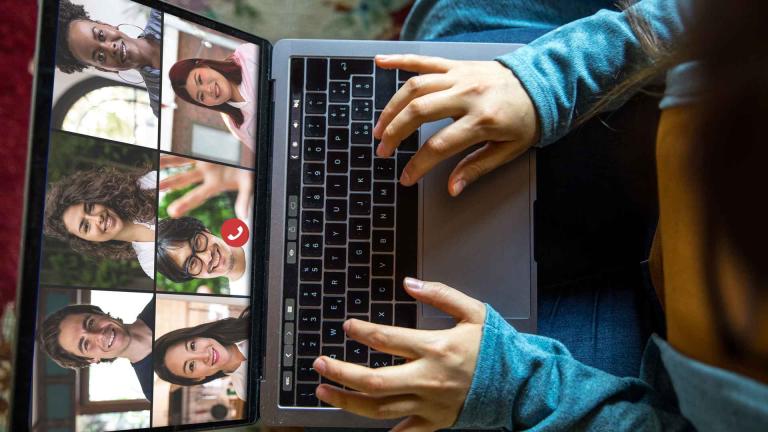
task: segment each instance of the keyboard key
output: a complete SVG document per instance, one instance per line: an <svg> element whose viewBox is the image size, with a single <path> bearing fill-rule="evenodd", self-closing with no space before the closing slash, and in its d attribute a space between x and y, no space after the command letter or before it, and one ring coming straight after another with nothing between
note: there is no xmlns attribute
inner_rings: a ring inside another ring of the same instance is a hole
<svg viewBox="0 0 768 432"><path fill-rule="evenodd" d="M348 176L344 175L327 175L326 178L326 192L329 197L341 197L346 198L348 189Z"/></svg>
<svg viewBox="0 0 768 432"><path fill-rule="evenodd" d="M352 122L351 127L351 144L371 144L373 135L372 131L373 127L372 127L371 123Z"/></svg>
<svg viewBox="0 0 768 432"><path fill-rule="evenodd" d="M374 161L374 179L379 180L395 180L395 164L396 162L394 158L388 158L384 159L380 158L376 158Z"/></svg>
<svg viewBox="0 0 768 432"><path fill-rule="evenodd" d="M394 228L394 206L374 206L372 214L372 221L373 227L378 228Z"/></svg>
<svg viewBox="0 0 768 432"><path fill-rule="evenodd" d="M383 69L377 67L375 79L376 79L375 90L375 108L378 110L382 110L393 96L396 90L396 70L390 69Z"/></svg>
<svg viewBox="0 0 768 432"><path fill-rule="evenodd" d="M393 204L395 199L394 192L395 184L391 182L378 182L374 182L373 189L373 202L377 204Z"/></svg>
<svg viewBox="0 0 768 432"><path fill-rule="evenodd" d="M328 199L326 202L326 221L346 221L347 215L347 199Z"/></svg>
<svg viewBox="0 0 768 432"><path fill-rule="evenodd" d="M371 278L371 297L373 301L391 301L393 298L393 280L390 278Z"/></svg>
<svg viewBox="0 0 768 432"><path fill-rule="evenodd" d="M371 303L371 322L384 325L392 325L393 321L393 307L391 303Z"/></svg>
<svg viewBox="0 0 768 432"><path fill-rule="evenodd" d="M324 288L323 290L324 294L341 294L345 293L346 287L346 274L342 272L325 272L324 277Z"/></svg>
<svg viewBox="0 0 768 432"><path fill-rule="evenodd" d="M328 62L326 58L308 58L306 64L306 91L326 91Z"/></svg>
<svg viewBox="0 0 768 432"><path fill-rule="evenodd" d="M417 307L416 303L396 303L394 311L394 325L400 327L415 328L417 319Z"/></svg>
<svg viewBox="0 0 768 432"><path fill-rule="evenodd" d="M354 216L365 215L369 215L371 211L371 197L367 194L354 193L350 194L349 211L350 215L356 215Z"/></svg>
<svg viewBox="0 0 768 432"><path fill-rule="evenodd" d="M396 365L401 365L406 363L406 359L401 357L395 356L393 356L393 365L398 366Z"/></svg>
<svg viewBox="0 0 768 432"><path fill-rule="evenodd" d="M291 343L283 346L283 354L282 359L284 367L293 367L294 361L294 347Z"/></svg>
<svg viewBox="0 0 768 432"><path fill-rule="evenodd" d="M306 259L302 259L300 263L300 280L302 281L317 282L321 280L322 264L322 260Z"/></svg>
<svg viewBox="0 0 768 432"><path fill-rule="evenodd" d="M340 223L326 223L325 234L325 245L346 245L346 224Z"/></svg>
<svg viewBox="0 0 768 432"><path fill-rule="evenodd" d="M318 233L322 231L323 225L323 213L320 211L314 211L306 210L302 212L301 227L302 232L313 233Z"/></svg>
<svg viewBox="0 0 768 432"><path fill-rule="evenodd" d="M345 152L329 151L327 157L326 165L328 173L346 173L348 169L348 153Z"/></svg>
<svg viewBox="0 0 768 432"><path fill-rule="evenodd" d="M348 246L348 262L351 264L368 264L370 259L370 242L350 242Z"/></svg>
<svg viewBox="0 0 768 432"><path fill-rule="evenodd" d="M301 235L301 255L304 257L321 257L323 249L323 241L322 236L318 235Z"/></svg>
<svg viewBox="0 0 768 432"><path fill-rule="evenodd" d="M345 103L349 102L350 98L350 91L348 82L331 82L329 92L330 96L330 102L336 102Z"/></svg>
<svg viewBox="0 0 768 432"><path fill-rule="evenodd" d="M369 288L369 275L370 271L368 266L362 266L350 265L348 268L348 275L347 286L350 288Z"/></svg>
<svg viewBox="0 0 768 432"><path fill-rule="evenodd" d="M392 365L392 356L388 354L382 353L370 353L370 367L372 368L387 367Z"/></svg>
<svg viewBox="0 0 768 432"><path fill-rule="evenodd" d="M349 339L346 343L346 357L345 361L355 363L367 365L368 361L368 347L358 342Z"/></svg>
<svg viewBox="0 0 768 432"><path fill-rule="evenodd" d="M373 60L365 59L330 59L330 66L329 77L333 80L348 80L351 75L372 75L374 66Z"/></svg>
<svg viewBox="0 0 768 432"><path fill-rule="evenodd" d="M305 117L304 122L304 136L310 138L319 138L325 135L326 124L324 116L315 116L309 115Z"/></svg>
<svg viewBox="0 0 768 432"><path fill-rule="evenodd" d="M323 140L313 139L304 139L304 161L323 161L325 156L325 144Z"/></svg>
<svg viewBox="0 0 768 432"><path fill-rule="evenodd" d="M372 239L372 250L376 252L394 252L394 231L390 230L373 230Z"/></svg>
<svg viewBox="0 0 768 432"><path fill-rule="evenodd" d="M296 384L296 406L305 407L318 407L319 401L315 394L317 384Z"/></svg>
<svg viewBox="0 0 768 432"><path fill-rule="evenodd" d="M305 112L308 114L325 114L326 110L326 95L323 93L309 93L309 91L306 95L305 106Z"/></svg>
<svg viewBox="0 0 768 432"><path fill-rule="evenodd" d="M348 314L346 318L347 319L355 319L363 321L370 322L369 316L366 314Z"/></svg>
<svg viewBox="0 0 768 432"><path fill-rule="evenodd" d="M329 104L328 125L331 126L347 126L349 123L349 106L345 105Z"/></svg>
<svg viewBox="0 0 768 432"><path fill-rule="evenodd" d="M323 319L342 319L346 316L345 305L345 297L335 297L325 296L323 300Z"/></svg>
<svg viewBox="0 0 768 432"><path fill-rule="evenodd" d="M329 358L344 361L344 346L334 346L324 345L322 348L322 355L329 357Z"/></svg>
<svg viewBox="0 0 768 432"><path fill-rule="evenodd" d="M350 190L358 192L367 192L371 190L371 174L370 170L363 170L355 169L350 171Z"/></svg>
<svg viewBox="0 0 768 432"><path fill-rule="evenodd" d="M405 153L397 152L397 179L401 179L400 178L405 167L412 157L414 155L411 153Z"/></svg>
<svg viewBox="0 0 768 432"><path fill-rule="evenodd" d="M316 331L320 330L321 317L320 315L321 311L318 309L309 309L301 308L299 311L299 318L298 322L299 330L301 332L306 331ZM301 339L302 333L299 334L299 344L301 347Z"/></svg>
<svg viewBox="0 0 768 432"><path fill-rule="evenodd" d="M352 96L358 98L369 98L373 96L373 77L367 76L359 76L352 79Z"/></svg>
<svg viewBox="0 0 768 432"><path fill-rule="evenodd" d="M352 146L350 152L350 166L353 168L370 168L372 160L372 153L370 148L366 146Z"/></svg>
<svg viewBox="0 0 768 432"><path fill-rule="evenodd" d="M311 381L315 382L319 381L319 377L318 373L314 370L313 365L315 358L310 357L308 358L301 358L301 357L297 360L296 375L298 381Z"/></svg>
<svg viewBox="0 0 768 432"><path fill-rule="evenodd" d="M349 133L348 129L342 128L329 128L328 133L328 148L332 150L336 149L339 150L346 150L349 146Z"/></svg>
<svg viewBox="0 0 768 432"><path fill-rule="evenodd" d="M419 137L418 130L417 130L403 140L398 147L398 151L410 151L414 152L418 150L419 142Z"/></svg>
<svg viewBox="0 0 768 432"><path fill-rule="evenodd" d="M372 120L373 116L373 112L372 101L369 99L352 99L351 120L362 121L368 121Z"/></svg>
<svg viewBox="0 0 768 432"><path fill-rule="evenodd" d="M403 278L407 276L415 277L417 270L417 251L418 245L417 241L418 229L418 187L406 187L399 185L397 187L397 197L396 216L397 222L396 239L397 249L396 253L395 298L399 300L413 300L402 287Z"/></svg>
<svg viewBox="0 0 768 432"><path fill-rule="evenodd" d="M346 255L347 253L346 248L334 247L328 247L325 249L325 253L324 260L325 268L329 270L344 270L346 267Z"/></svg>
<svg viewBox="0 0 768 432"><path fill-rule="evenodd" d="M322 208L324 199L324 192L322 188L318 187L304 187L302 195L302 207L307 208L314 208L312 209Z"/></svg>
<svg viewBox="0 0 768 432"><path fill-rule="evenodd" d="M303 283L300 285L299 304L302 306L320 306L322 298L321 289L321 284L313 284Z"/></svg>
<svg viewBox="0 0 768 432"><path fill-rule="evenodd" d="M322 325L322 340L323 344L339 344L344 343L345 335L342 326L344 321L324 321Z"/></svg>
<svg viewBox="0 0 768 432"><path fill-rule="evenodd" d="M315 163L305 163L304 166L303 180L304 184L311 185L322 185L324 180L324 168L323 164Z"/></svg>
<svg viewBox="0 0 768 432"><path fill-rule="evenodd" d="M347 314L367 314L369 310L369 292L367 291L351 290L347 292Z"/></svg>
<svg viewBox="0 0 768 432"><path fill-rule="evenodd" d="M370 219L366 218L349 218L349 240L368 240L370 237L371 224Z"/></svg>
<svg viewBox="0 0 768 432"><path fill-rule="evenodd" d="M392 255L374 254L372 257L372 264L371 262L372 274L374 276L393 276L393 259L394 259Z"/></svg>
<svg viewBox="0 0 768 432"><path fill-rule="evenodd" d="M398 80L402 82L406 81L411 78L418 75L418 73L402 70L397 70L398 74Z"/></svg>

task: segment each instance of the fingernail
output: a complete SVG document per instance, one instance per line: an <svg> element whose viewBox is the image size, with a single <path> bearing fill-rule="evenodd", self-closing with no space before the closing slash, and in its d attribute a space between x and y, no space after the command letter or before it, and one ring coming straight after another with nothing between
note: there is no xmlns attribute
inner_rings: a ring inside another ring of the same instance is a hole
<svg viewBox="0 0 768 432"><path fill-rule="evenodd" d="M385 60L391 59L394 56L390 55L388 55L380 54L375 56L376 59Z"/></svg>
<svg viewBox="0 0 768 432"><path fill-rule="evenodd" d="M325 373L326 369L326 364L324 360L320 358L318 358L313 362L313 367L318 373L323 374Z"/></svg>
<svg viewBox="0 0 768 432"><path fill-rule="evenodd" d="M454 183L454 196L458 195L463 191L467 184L465 180L462 179Z"/></svg>
<svg viewBox="0 0 768 432"><path fill-rule="evenodd" d="M351 325L350 320L346 320L343 324L343 329L346 334L348 332Z"/></svg>
<svg viewBox="0 0 768 432"><path fill-rule="evenodd" d="M418 291L422 289L424 284L423 281L413 278L407 277L403 280L405 285L409 290Z"/></svg>
<svg viewBox="0 0 768 432"><path fill-rule="evenodd" d="M318 398L324 400L327 395L327 390L324 385L321 384L316 387L316 391L315 393Z"/></svg>
<svg viewBox="0 0 768 432"><path fill-rule="evenodd" d="M404 170L402 174L401 173L400 183L407 186L408 184L409 186L411 182L410 179L410 175L409 175L407 170Z"/></svg>

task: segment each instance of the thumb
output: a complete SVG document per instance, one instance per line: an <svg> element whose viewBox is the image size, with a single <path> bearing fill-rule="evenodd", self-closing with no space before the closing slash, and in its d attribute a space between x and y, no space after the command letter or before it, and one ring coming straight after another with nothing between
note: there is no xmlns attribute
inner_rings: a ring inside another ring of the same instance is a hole
<svg viewBox="0 0 768 432"><path fill-rule="evenodd" d="M431 432L437 429L427 420L421 417L417 416L410 416L405 419L395 426L390 432Z"/></svg>
<svg viewBox="0 0 768 432"><path fill-rule="evenodd" d="M447 313L453 317L458 321L463 321L482 324L485 318L485 305L481 302L457 290L438 282L432 282L422 281L414 278L406 277L403 282L407 292L417 300L435 307Z"/></svg>
<svg viewBox="0 0 768 432"><path fill-rule="evenodd" d="M488 142L478 149L468 155L459 162L449 177L449 192L453 197L457 196L470 184L474 182L480 177L500 166L514 159L526 151L528 147L519 142Z"/></svg>

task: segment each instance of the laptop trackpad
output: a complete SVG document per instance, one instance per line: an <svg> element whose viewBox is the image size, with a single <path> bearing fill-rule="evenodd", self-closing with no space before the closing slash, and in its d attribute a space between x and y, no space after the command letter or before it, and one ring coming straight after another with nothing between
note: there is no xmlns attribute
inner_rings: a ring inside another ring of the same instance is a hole
<svg viewBox="0 0 768 432"><path fill-rule="evenodd" d="M531 201L529 184L532 180L529 153L486 175L470 186L456 199L447 193L447 178L463 154L440 164L422 180L422 237L420 259L420 274L423 279L442 282L493 306L506 319L525 319L531 317L531 296L532 242ZM447 314L425 305L420 318L424 328L435 327ZM433 132L421 130L425 137Z"/></svg>

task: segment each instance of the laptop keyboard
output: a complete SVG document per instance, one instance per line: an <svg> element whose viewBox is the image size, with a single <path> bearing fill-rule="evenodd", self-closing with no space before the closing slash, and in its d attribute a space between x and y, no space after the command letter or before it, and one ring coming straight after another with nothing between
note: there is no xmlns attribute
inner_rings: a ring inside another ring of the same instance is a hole
<svg viewBox="0 0 768 432"><path fill-rule="evenodd" d="M280 394L280 406L320 407L314 391L321 378L312 368L313 359L322 355L375 368L402 363L404 359L375 351L346 337L341 326L345 319L354 318L381 324L414 328L416 324L417 304L402 288L403 277L416 275L417 266L418 188L399 186L398 181L403 169L418 147L418 131L403 141L392 158L375 157L377 142L373 137L373 128L381 111L396 91L413 73L376 68L372 59L324 58L291 58L290 77L290 105L285 273Z"/></svg>

